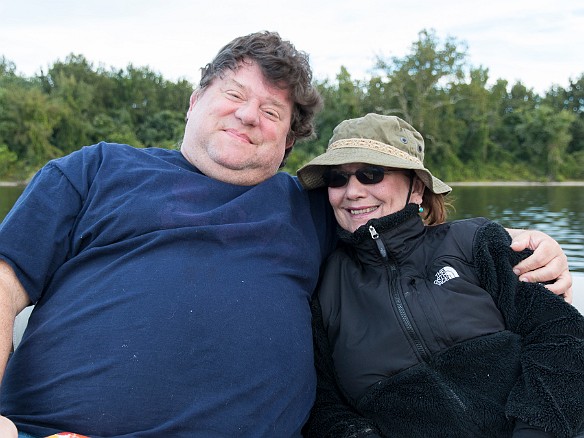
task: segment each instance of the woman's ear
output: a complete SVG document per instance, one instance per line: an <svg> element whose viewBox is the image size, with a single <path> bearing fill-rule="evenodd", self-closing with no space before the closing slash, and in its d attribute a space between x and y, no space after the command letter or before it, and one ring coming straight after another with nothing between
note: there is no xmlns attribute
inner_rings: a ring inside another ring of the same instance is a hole
<svg viewBox="0 0 584 438"><path fill-rule="evenodd" d="M423 199L423 194L425 189L425 185L415 174L412 188L412 192L410 198L410 202L417 204L421 204Z"/></svg>

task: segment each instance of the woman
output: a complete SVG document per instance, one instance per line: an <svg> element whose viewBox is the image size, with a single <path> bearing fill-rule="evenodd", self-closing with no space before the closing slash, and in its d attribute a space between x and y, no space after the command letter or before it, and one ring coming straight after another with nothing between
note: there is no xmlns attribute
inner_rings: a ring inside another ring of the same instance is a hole
<svg viewBox="0 0 584 438"><path fill-rule="evenodd" d="M316 364L318 375L317 399L305 431L308 436L323 437L570 437L582 430L584 415L584 319L577 310L538 284L519 282L511 268L521 257L509 248L510 237L501 226L482 218L444 223L446 217L445 196L451 189L423 166L424 142L420 133L398 117L370 115L342 122L334 131L327 151L300 169L297 175L306 189L328 186L329 199L339 225L340 245L327 262L313 307Z"/></svg>

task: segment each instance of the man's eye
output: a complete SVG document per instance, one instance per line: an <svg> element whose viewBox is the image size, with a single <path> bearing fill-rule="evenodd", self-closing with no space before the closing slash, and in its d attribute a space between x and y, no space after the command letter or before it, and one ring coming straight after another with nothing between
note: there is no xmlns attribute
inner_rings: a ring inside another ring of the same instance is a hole
<svg viewBox="0 0 584 438"><path fill-rule="evenodd" d="M279 119L279 113L273 110L271 110L267 109L269 110L264 110L265 114L267 114L270 118Z"/></svg>
<svg viewBox="0 0 584 438"><path fill-rule="evenodd" d="M242 99L242 97L240 93L229 91L226 92L226 93L229 97L240 100Z"/></svg>

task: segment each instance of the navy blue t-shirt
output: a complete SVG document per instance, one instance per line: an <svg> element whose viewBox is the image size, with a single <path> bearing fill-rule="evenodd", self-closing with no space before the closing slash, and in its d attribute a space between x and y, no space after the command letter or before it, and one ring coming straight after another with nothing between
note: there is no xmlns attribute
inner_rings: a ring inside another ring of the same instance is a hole
<svg viewBox="0 0 584 438"><path fill-rule="evenodd" d="M331 216L324 193L302 191L296 179L282 172L254 187L237 186L210 179L189 164L178 151L133 148L129 146L99 143L47 164L34 178L0 227L0 257L11 265L36 306L20 346L10 360L2 386L0 409L24 431L40 436L64 430L95 436L140 437L277 437L298 436L312 404L315 392L309 300L317 281L320 263L329 251L332 239Z"/></svg>

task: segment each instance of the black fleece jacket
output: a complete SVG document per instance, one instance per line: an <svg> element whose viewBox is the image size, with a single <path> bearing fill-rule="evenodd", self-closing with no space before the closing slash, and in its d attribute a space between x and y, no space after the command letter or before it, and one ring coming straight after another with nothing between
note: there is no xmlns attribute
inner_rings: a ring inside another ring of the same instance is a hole
<svg viewBox="0 0 584 438"><path fill-rule="evenodd" d="M510 249L510 238L502 227L485 219L458 221L426 228L417 214L417 206L409 205L404 210L369 223L352 234L340 230L342 244L327 261L313 309L315 356L318 380L316 402L304 432L307 437L526 437L547 436L570 437L582 430L584 419L584 317L573 307L538 284L519 282L511 268L523 257Z"/></svg>

